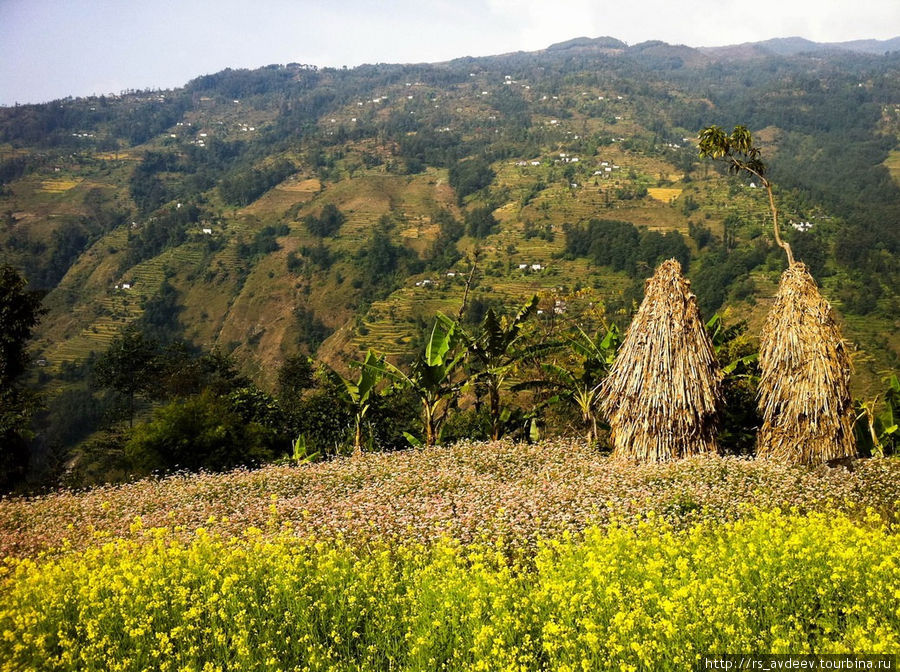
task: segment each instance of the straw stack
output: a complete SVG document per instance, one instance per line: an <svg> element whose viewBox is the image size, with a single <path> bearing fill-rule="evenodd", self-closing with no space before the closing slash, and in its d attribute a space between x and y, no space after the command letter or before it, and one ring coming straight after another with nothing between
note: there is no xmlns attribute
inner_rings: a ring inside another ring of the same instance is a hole
<svg viewBox="0 0 900 672"><path fill-rule="evenodd" d="M647 284L644 299L626 335L624 342L603 388L603 409L610 423L612 443L617 456L643 461L662 461L716 451L715 435L722 377L711 342L700 316L695 297L690 291L690 283L682 276L680 263L672 259L661 264Z"/></svg>
<svg viewBox="0 0 900 672"><path fill-rule="evenodd" d="M850 357L828 303L821 295L806 266L798 262L791 265L782 275L778 292L762 332L759 357L761 376L759 387L759 408L764 421L758 437L758 455L790 463L815 464L856 455L852 426L852 405L850 393Z"/></svg>

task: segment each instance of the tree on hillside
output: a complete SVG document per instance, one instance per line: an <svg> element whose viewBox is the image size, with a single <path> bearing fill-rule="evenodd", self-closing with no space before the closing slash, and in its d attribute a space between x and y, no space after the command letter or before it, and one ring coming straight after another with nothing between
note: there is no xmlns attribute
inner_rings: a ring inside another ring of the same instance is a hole
<svg viewBox="0 0 900 672"><path fill-rule="evenodd" d="M336 234L347 218L334 204L330 203L325 205L322 211L318 217L311 214L306 216L303 221L310 233L320 237L330 237Z"/></svg>
<svg viewBox="0 0 900 672"><path fill-rule="evenodd" d="M111 389L126 396L129 421L129 427L134 425L135 403L137 396L149 395L158 384L162 365L160 348L158 342L148 337L134 325L128 325L112 342L107 350L98 360L94 369L94 383L100 387Z"/></svg>
<svg viewBox="0 0 900 672"><path fill-rule="evenodd" d="M493 208L489 205L474 208L466 213L465 217L466 231L468 235L477 238L484 238L494 233L499 224L493 214Z"/></svg>
<svg viewBox="0 0 900 672"><path fill-rule="evenodd" d="M206 389L210 389L219 396L225 396L240 388L251 385L251 381L238 372L234 358L215 349L209 352L199 352L184 342L177 341L168 345L160 352L159 359L155 362L151 362L150 373L159 372L158 381L149 395L156 399L168 399L199 394Z"/></svg>
<svg viewBox="0 0 900 672"><path fill-rule="evenodd" d="M20 386L20 379L27 369L29 361L26 345L43 311L40 296L26 290L26 282L15 269L4 264L0 269L0 492L9 489L23 476L28 463L27 438L30 416L36 404L34 396Z"/></svg>
<svg viewBox="0 0 900 672"><path fill-rule="evenodd" d="M430 267L436 270L443 270L452 267L461 257L456 245L457 241L465 234L465 227L463 223L458 221L449 211L441 209L432 216L432 222L438 225L439 231L438 235L431 245L426 257Z"/></svg>
<svg viewBox="0 0 900 672"><path fill-rule="evenodd" d="M457 193L458 205L463 205L465 197L478 191L489 185L496 175L487 159L483 157L477 157L460 161L450 166L448 173L448 181Z"/></svg>
<svg viewBox="0 0 900 672"><path fill-rule="evenodd" d="M26 291L26 282L13 267L4 264L0 269L0 386L5 388L11 385L26 371L29 361L26 346L41 315L44 311L41 307L41 299L37 294Z"/></svg>
<svg viewBox="0 0 900 672"><path fill-rule="evenodd" d="M286 358L279 369L277 377L278 389L278 396L281 401L290 405L300 401L305 391L311 389L315 386L314 369L311 361L306 355L298 354L293 356Z"/></svg>
<svg viewBox="0 0 900 672"><path fill-rule="evenodd" d="M226 397L216 395L210 388L198 395L172 401L156 409L151 420L135 428L125 447L126 454L138 473L150 473L155 470L186 469L224 470L240 465L257 465L272 458L277 429L265 424L253 413L243 413L242 397L235 393Z"/></svg>
<svg viewBox="0 0 900 672"><path fill-rule="evenodd" d="M723 161L727 166L730 173L737 174L745 172L757 178L766 190L773 222L773 229L776 242L786 253L789 266L795 262L790 245L781 238L777 210L774 198L772 183L766 177L767 168L761 159L760 149L753 144L752 134L746 127L739 125L734 127L731 135L727 135L720 127L713 125L703 129L699 135L700 156Z"/></svg>
<svg viewBox="0 0 900 672"><path fill-rule="evenodd" d="M265 167L254 168L236 171L222 179L218 186L219 193L226 203L233 206L247 206L267 191L285 179L297 169L292 162L285 159L280 159Z"/></svg>
<svg viewBox="0 0 900 672"><path fill-rule="evenodd" d="M767 191L773 222L775 240L788 256L788 267L782 274L773 306L767 317L760 340L759 363L761 372L758 397L759 408L763 421L758 437L757 454L786 462L812 464L854 456L857 452L852 426L853 411L850 389L851 364L848 350L829 304L821 294L807 266L795 260L790 245L781 239L771 181L766 178L766 167L748 129L737 125L729 136L716 125L702 130L699 136L700 155L724 161L733 173L745 172L756 177Z"/></svg>

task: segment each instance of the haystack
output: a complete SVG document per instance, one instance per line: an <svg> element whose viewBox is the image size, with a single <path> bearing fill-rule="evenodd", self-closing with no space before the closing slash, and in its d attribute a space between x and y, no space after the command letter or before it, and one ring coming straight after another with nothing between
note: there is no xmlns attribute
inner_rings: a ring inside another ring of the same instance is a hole
<svg viewBox="0 0 900 672"><path fill-rule="evenodd" d="M604 384L602 406L611 426L611 439L617 456L643 461L662 461L716 451L715 433L722 375L688 280L682 276L680 263L672 259L661 264L647 284L644 299L630 327L614 364Z"/></svg>
<svg viewBox="0 0 900 672"><path fill-rule="evenodd" d="M783 273L774 304L767 318L760 342L759 362L761 371L758 397L763 423L758 438L758 455L792 463L814 464L857 455L852 429L852 405L850 393L850 358L829 304L820 293L805 264L795 262Z"/></svg>

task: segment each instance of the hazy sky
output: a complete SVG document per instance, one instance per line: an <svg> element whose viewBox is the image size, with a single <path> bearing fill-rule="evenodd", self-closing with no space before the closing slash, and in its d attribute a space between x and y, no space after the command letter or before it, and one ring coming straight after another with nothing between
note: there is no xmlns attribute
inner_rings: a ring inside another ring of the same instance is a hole
<svg viewBox="0 0 900 672"><path fill-rule="evenodd" d="M693 46L714 46L796 35L816 41L842 41L867 38L886 39L900 35L900 0L549 0L139 0L0 0L0 105L44 101L61 97L117 92L127 88L168 88L182 85L194 77L228 68L251 68L274 63L302 62L325 66L352 66L364 63L430 62L540 48L579 36L613 36L631 44L652 39Z"/></svg>

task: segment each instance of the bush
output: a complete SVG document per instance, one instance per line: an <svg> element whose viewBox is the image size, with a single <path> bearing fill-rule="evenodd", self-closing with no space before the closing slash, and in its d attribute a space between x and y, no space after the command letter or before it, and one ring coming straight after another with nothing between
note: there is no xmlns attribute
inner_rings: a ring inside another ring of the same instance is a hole
<svg viewBox="0 0 900 672"><path fill-rule="evenodd" d="M198 395L171 402L155 410L152 421L136 426L125 448L126 453L138 473L149 473L156 470L190 469L223 470L240 465L258 464L274 457L275 430L255 422L246 422L229 400L216 396L209 390Z"/></svg>
<svg viewBox="0 0 900 672"><path fill-rule="evenodd" d="M326 204L318 217L311 214L306 216L303 221L310 233L320 237L330 237L336 234L346 219L345 215L333 204Z"/></svg>

